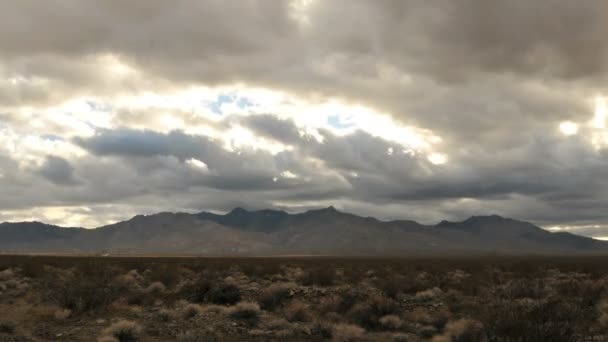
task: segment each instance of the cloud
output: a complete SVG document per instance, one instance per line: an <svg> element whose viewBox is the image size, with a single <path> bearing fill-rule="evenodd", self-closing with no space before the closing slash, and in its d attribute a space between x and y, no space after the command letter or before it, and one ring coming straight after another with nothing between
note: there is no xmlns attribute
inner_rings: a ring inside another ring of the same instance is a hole
<svg viewBox="0 0 608 342"><path fill-rule="evenodd" d="M59 185L75 185L77 181L74 174L74 169L67 160L60 157L52 156L47 156L45 161L38 171L43 177L52 182Z"/></svg>
<svg viewBox="0 0 608 342"><path fill-rule="evenodd" d="M73 0L33 1L0 4L0 202L2 218L21 217L34 210L57 223L75 217L89 226L119 218L112 211L128 214L167 210L229 209L233 206L295 208L333 205L360 213L390 218L409 217L426 222L462 218L474 214L494 213L530 220L548 226L606 226L607 156L604 141L608 133L592 124L595 97L607 92L607 4L601 1L548 0L543 2L466 0L454 2L336 0L332 1L124 1L85 2ZM593 227L579 230L591 236Z"/></svg>

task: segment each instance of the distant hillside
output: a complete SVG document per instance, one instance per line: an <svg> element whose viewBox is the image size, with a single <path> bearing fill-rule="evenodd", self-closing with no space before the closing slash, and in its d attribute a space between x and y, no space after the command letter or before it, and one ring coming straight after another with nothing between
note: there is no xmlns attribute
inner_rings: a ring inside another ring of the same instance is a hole
<svg viewBox="0 0 608 342"><path fill-rule="evenodd" d="M388 222L341 212L331 207L297 214L274 210L248 211L239 207L224 215L203 212L197 214L175 213L162 213L146 216L139 215L129 220L95 229L63 228L36 222L0 223L0 253L77 253L233 255L283 255L287 254L324 255L478 254L482 253L513 254L545 254L608 253L608 243L567 233L553 233L542 229L530 223L496 216L474 216L462 222L444 221L434 226L422 225L413 221L398 220Z"/></svg>

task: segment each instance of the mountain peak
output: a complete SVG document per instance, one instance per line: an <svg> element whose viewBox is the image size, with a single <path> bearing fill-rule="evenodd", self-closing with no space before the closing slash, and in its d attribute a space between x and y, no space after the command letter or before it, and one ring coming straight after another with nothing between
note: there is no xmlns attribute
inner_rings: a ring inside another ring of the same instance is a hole
<svg viewBox="0 0 608 342"><path fill-rule="evenodd" d="M245 214L249 213L249 211L241 207L236 207L229 212L225 215Z"/></svg>
<svg viewBox="0 0 608 342"><path fill-rule="evenodd" d="M507 219L499 215L493 214L492 215L488 215L472 216L463 222L492 222L503 221Z"/></svg>
<svg viewBox="0 0 608 342"><path fill-rule="evenodd" d="M328 206L328 207L316 209L312 209L307 211L306 214L325 214L323 213L332 214L339 214L343 213L339 211L333 206Z"/></svg>

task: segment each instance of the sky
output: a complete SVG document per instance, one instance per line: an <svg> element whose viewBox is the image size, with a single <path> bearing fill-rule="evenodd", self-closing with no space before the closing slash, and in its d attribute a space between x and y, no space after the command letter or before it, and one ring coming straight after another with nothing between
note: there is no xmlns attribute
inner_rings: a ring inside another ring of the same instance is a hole
<svg viewBox="0 0 608 342"><path fill-rule="evenodd" d="M67 226L95 227L143 214L165 211L227 211L238 206L251 209L272 208L295 212L332 205L341 210L385 219L406 218L425 223L464 219L472 215L496 214L530 221L552 230L564 230L597 238L608 237L608 129L606 104L608 91L608 1L447 0L285 0L136 0L130 1L22 0L0 2L0 221L36 220Z"/></svg>

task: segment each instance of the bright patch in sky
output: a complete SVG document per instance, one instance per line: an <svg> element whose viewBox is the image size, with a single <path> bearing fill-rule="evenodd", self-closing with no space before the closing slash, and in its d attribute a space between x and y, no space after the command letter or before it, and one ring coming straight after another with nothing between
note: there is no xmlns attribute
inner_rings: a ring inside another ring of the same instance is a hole
<svg viewBox="0 0 608 342"><path fill-rule="evenodd" d="M439 165L445 164L447 162L447 158L445 155L438 153L432 153L428 155L428 159L432 164Z"/></svg>
<svg viewBox="0 0 608 342"><path fill-rule="evenodd" d="M565 121L560 124L559 127L560 130L564 135L569 136L577 134L579 129L578 124L575 123L570 121Z"/></svg>
<svg viewBox="0 0 608 342"><path fill-rule="evenodd" d="M606 124L607 114L608 116L606 101L604 97L602 97L598 96L595 101L595 115L593 119L593 124L595 128L602 129L606 128Z"/></svg>
<svg viewBox="0 0 608 342"><path fill-rule="evenodd" d="M192 167L201 171L207 172L208 171L209 171L207 164L197 159L193 158L190 159L185 162Z"/></svg>

